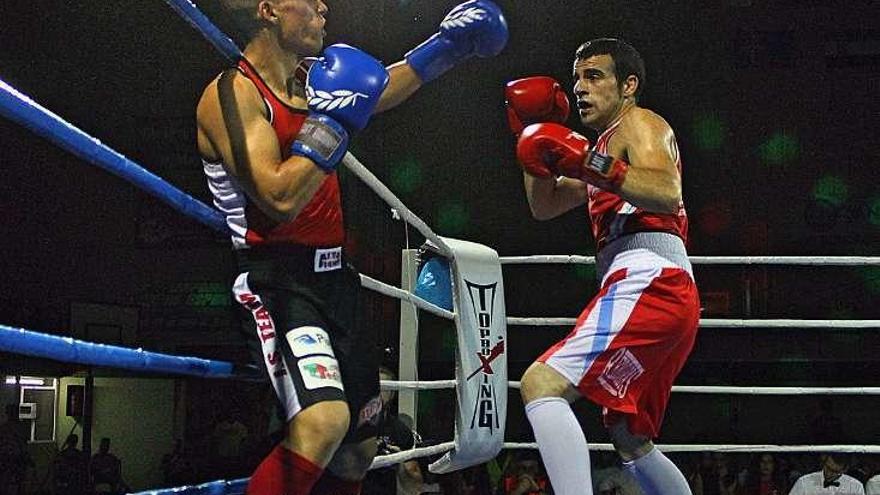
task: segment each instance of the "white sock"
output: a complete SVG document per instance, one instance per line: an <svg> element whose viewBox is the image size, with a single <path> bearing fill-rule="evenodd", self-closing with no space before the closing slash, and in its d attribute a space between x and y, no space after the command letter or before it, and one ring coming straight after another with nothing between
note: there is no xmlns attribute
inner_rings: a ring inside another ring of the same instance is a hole
<svg viewBox="0 0 880 495"><path fill-rule="evenodd" d="M623 463L624 467L633 474L646 495L692 495L691 490L685 478L679 469L661 452L655 447L647 454L637 459Z"/></svg>
<svg viewBox="0 0 880 495"><path fill-rule="evenodd" d="M592 486L588 445L582 430L568 402L561 398L543 398L532 401L525 406L526 414L534 432L545 468L549 476L555 495L592 495Z"/></svg>

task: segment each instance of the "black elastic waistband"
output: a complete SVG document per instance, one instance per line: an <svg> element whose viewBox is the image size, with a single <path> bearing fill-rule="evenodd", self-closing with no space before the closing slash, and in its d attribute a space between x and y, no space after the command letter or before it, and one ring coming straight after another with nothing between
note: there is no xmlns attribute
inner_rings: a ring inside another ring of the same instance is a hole
<svg viewBox="0 0 880 495"><path fill-rule="evenodd" d="M259 267L264 267L268 264L275 264L282 265L289 270L315 271L316 256L318 252L327 252L335 250L339 250L341 254L340 264L345 265L345 253L340 246L317 247L298 245L273 245L271 246L257 246L245 249L240 249L235 251L236 258L239 266L243 271Z"/></svg>

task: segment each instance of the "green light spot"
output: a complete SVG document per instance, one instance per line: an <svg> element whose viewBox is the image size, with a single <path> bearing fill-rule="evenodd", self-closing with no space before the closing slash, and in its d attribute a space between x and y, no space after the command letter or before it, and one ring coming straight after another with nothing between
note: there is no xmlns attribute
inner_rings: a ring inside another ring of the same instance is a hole
<svg viewBox="0 0 880 495"><path fill-rule="evenodd" d="M702 151L715 151L721 148L727 129L723 122L716 115L700 115L695 121L693 125L693 132L696 144Z"/></svg>
<svg viewBox="0 0 880 495"><path fill-rule="evenodd" d="M185 305L193 307L224 307L229 306L231 302L229 296L228 289L220 283L205 282L207 283L193 283L188 285Z"/></svg>
<svg viewBox="0 0 880 495"><path fill-rule="evenodd" d="M880 267L874 266L867 266L860 271L865 284L866 290L873 294L880 294Z"/></svg>
<svg viewBox="0 0 880 495"><path fill-rule="evenodd" d="M820 202L826 202L834 206L839 206L846 202L848 195L848 187L844 180L836 176L825 176L818 180L813 189L813 197Z"/></svg>
<svg viewBox="0 0 880 495"><path fill-rule="evenodd" d="M393 166L391 171L390 184L395 191L404 194L411 193L421 186L423 179L422 168L419 162L413 158L408 158Z"/></svg>
<svg viewBox="0 0 880 495"><path fill-rule="evenodd" d="M800 147L796 137L792 134L781 132L775 134L767 141L760 146L760 157L764 163L775 165L786 165L795 160L798 156L800 151Z"/></svg>
<svg viewBox="0 0 880 495"><path fill-rule="evenodd" d="M880 197L875 197L868 200L868 209L867 213L868 217L868 221L871 225L875 226L880 227Z"/></svg>
<svg viewBox="0 0 880 495"><path fill-rule="evenodd" d="M594 281L596 277L596 268L594 264L576 264L573 269L577 278L583 280Z"/></svg>
<svg viewBox="0 0 880 495"><path fill-rule="evenodd" d="M463 204L459 203L447 203L439 206L437 222L439 230L446 235L454 235L464 233L469 223L469 213Z"/></svg>

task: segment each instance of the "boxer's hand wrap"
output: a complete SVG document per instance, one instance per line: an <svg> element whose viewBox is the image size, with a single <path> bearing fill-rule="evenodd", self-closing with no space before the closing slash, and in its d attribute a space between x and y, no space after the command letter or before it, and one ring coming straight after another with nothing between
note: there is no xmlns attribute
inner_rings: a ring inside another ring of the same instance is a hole
<svg viewBox="0 0 880 495"><path fill-rule="evenodd" d="M500 8L489 0L471 0L457 6L450 11L441 23L439 32L406 54L405 58L424 84L432 81L459 63L473 56L484 58L496 55L506 46L509 35L506 21Z"/></svg>
<svg viewBox="0 0 880 495"><path fill-rule="evenodd" d="M290 146L290 154L308 158L324 171L329 174L333 173L346 152L349 141L349 135L341 124L329 116L313 112L307 117L294 141Z"/></svg>
<svg viewBox="0 0 880 495"><path fill-rule="evenodd" d="M548 122L565 123L570 113L570 103L561 85L552 78L544 76L535 76L516 80L508 82L505 88L508 121L511 130L515 136L519 136L525 127L534 123Z"/></svg>
<svg viewBox="0 0 880 495"><path fill-rule="evenodd" d="M612 192L619 192L628 172L629 164L624 161L596 151L589 151L586 158L582 172L581 179L602 189Z"/></svg>

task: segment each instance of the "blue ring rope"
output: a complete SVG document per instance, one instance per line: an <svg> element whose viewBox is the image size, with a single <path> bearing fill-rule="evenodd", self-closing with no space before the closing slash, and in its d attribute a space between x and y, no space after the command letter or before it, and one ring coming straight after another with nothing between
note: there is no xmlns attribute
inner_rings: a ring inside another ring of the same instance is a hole
<svg viewBox="0 0 880 495"><path fill-rule="evenodd" d="M0 79L0 114L17 123L82 159L122 178L145 191L154 195L182 213L222 233L229 233L225 219L221 213L183 192L113 149L94 138L34 101Z"/></svg>
<svg viewBox="0 0 880 495"><path fill-rule="evenodd" d="M245 493L249 479L248 478L233 480L219 480L198 485L145 491L134 493L128 495L245 495Z"/></svg>
<svg viewBox="0 0 880 495"><path fill-rule="evenodd" d="M112 345L86 342L68 337L45 334L29 330L0 325L0 350L13 353L67 362L134 370L213 378L235 378L240 376L235 372L233 363L192 357L176 356Z"/></svg>

